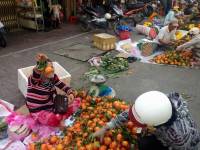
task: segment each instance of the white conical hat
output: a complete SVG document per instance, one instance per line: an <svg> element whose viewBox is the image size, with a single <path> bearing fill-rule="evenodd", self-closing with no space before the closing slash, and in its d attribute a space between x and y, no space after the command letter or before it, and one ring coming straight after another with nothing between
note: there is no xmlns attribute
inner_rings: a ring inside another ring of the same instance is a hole
<svg viewBox="0 0 200 150"><path fill-rule="evenodd" d="M141 95L136 99L135 104L132 108L133 115L135 116L136 120L140 122L141 123L153 126L157 126L165 123L171 118L172 114L172 107L171 103L169 99L164 93L157 91L149 91L151 92L147 92Z"/></svg>

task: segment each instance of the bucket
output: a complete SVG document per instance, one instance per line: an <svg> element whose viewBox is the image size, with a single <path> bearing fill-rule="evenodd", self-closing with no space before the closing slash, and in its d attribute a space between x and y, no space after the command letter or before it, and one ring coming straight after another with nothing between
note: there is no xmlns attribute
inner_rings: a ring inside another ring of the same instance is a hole
<svg viewBox="0 0 200 150"><path fill-rule="evenodd" d="M125 40L130 38L131 34L129 31L121 31L120 30L119 35L120 40Z"/></svg>

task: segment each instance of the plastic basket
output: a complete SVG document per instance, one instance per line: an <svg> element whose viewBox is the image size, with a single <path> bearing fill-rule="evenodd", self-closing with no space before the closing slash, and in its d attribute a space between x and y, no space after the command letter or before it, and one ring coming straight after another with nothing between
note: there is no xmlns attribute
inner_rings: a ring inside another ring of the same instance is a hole
<svg viewBox="0 0 200 150"><path fill-rule="evenodd" d="M26 97L28 82L28 78L32 73L34 66L31 66L29 67L18 69L18 87L21 92L24 96L25 97ZM55 73L58 75L59 79L67 85L69 86L70 84L71 79L71 75L58 63L57 62L53 62L53 65L55 69Z"/></svg>
<svg viewBox="0 0 200 150"><path fill-rule="evenodd" d="M125 40L130 38L131 34L131 32L127 31L121 31L120 30L119 35L120 40Z"/></svg>

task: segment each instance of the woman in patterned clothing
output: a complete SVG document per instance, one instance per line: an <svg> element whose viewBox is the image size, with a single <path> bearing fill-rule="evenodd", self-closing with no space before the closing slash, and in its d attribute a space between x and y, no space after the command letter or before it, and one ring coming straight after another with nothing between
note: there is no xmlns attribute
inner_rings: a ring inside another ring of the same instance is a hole
<svg viewBox="0 0 200 150"><path fill-rule="evenodd" d="M72 105L75 101L74 100L74 93L72 89L59 80L58 76L54 73L54 68L52 62L48 59L46 55L42 54L38 54L36 57L37 63L36 67L33 69L33 73L32 74L28 79L28 86L26 100L26 104L32 117L40 123L45 125L54 126L59 126L60 123L62 119L62 116L54 113L53 110L54 106L54 102L53 101L56 94L56 87L64 91L67 95L69 104L68 111L65 115L65 117L74 111L72 107Z"/></svg>
<svg viewBox="0 0 200 150"><path fill-rule="evenodd" d="M166 96L166 95L160 92L156 91L152 91L145 93L140 96L136 99L135 104L128 110L123 112L114 119L113 119L105 126L100 130L93 134L94 137L99 137L102 139L106 130L118 127L123 126L123 124L129 120L134 122L137 127L144 129L150 126L151 127L153 126L155 129L152 135L139 138L138 142L139 150L168 150L166 149L173 150L198 150L198 146L200 139L200 134L198 129L190 114L185 101L183 99L178 93L172 93Z"/></svg>

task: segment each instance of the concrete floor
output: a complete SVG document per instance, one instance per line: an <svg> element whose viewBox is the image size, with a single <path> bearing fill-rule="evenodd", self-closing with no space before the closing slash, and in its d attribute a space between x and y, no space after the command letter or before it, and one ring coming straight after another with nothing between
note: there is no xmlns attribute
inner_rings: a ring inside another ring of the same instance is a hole
<svg viewBox="0 0 200 150"><path fill-rule="evenodd" d="M48 55L51 59L59 62L65 69L69 71L72 76L72 86L76 88L87 86L87 81L82 80L82 74L88 70L89 66L88 64L83 62L63 57L53 54L54 51L71 44L75 42L87 43L91 42L92 33L82 33L79 35L74 35L76 33L77 34L79 30L78 28L73 26L69 35L67 31L65 35L59 36L57 40L56 37L50 38L47 41L42 38L39 42L35 41L29 48L26 47L30 46L23 43L25 42L18 39L15 39L19 41L17 48L12 44L5 49L0 51L0 62L1 66L0 73L0 84L1 88L0 93L0 98L8 101L14 104L18 108L24 104L24 98L18 89L17 80L17 69L35 64L34 57L38 52L42 52ZM119 78L113 79L108 80L107 84L113 87L117 92L117 96L126 100L133 102L137 96L144 92L152 90L159 90L167 93L172 91L176 91L190 96L191 97L188 101L191 112L194 118L200 126L200 116L199 118L200 110L200 84L199 80L200 74L200 70L182 68L178 67L164 66L158 65L146 64L138 62L130 65L130 71L128 74L124 73ZM136 40L140 38L140 36L134 34L133 39ZM37 37L43 34L41 33L36 33L32 37ZM70 28L65 27L66 30ZM51 32L47 34L50 36ZM26 34L27 37L30 34ZM72 35L74 37L69 37Z"/></svg>

